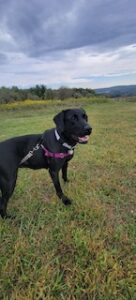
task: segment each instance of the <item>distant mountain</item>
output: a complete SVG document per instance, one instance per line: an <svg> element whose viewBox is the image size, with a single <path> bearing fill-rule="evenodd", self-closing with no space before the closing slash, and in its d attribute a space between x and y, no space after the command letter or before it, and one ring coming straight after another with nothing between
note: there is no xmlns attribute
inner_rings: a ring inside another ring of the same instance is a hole
<svg viewBox="0 0 136 300"><path fill-rule="evenodd" d="M127 96L136 96L136 85L128 85L124 86L115 86L107 88L103 88L95 89L96 94L101 94L110 95L114 97Z"/></svg>

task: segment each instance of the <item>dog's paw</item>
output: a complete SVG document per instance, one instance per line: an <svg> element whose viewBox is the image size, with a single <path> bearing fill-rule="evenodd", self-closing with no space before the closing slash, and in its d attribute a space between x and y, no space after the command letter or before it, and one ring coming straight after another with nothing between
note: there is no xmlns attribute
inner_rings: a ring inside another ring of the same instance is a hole
<svg viewBox="0 0 136 300"><path fill-rule="evenodd" d="M62 200L62 201L64 205L71 205L72 204L72 200L68 199L70 198L64 197Z"/></svg>
<svg viewBox="0 0 136 300"><path fill-rule="evenodd" d="M68 179L63 178L64 182L65 183L69 183L71 181Z"/></svg>
<svg viewBox="0 0 136 300"><path fill-rule="evenodd" d="M16 217L12 215L5 213L7 214L0 214L0 215L2 218L3 219L9 219L14 220L15 218Z"/></svg>

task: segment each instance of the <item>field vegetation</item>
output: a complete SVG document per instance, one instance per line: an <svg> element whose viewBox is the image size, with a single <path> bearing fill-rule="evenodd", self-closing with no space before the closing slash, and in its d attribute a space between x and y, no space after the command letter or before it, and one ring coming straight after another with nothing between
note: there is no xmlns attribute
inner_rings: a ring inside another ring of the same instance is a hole
<svg viewBox="0 0 136 300"><path fill-rule="evenodd" d="M57 89L54 89L48 88L44 85L37 85L32 87L25 89L14 86L9 88L5 87L0 87L0 103L10 103L18 101L23 101L27 99L30 99L34 101L37 100L49 100L47 99L54 100L58 100L58 99L62 100L71 98L75 99L82 98L82 97L89 98L95 96L95 91L91 89L85 88L75 88L61 87Z"/></svg>
<svg viewBox="0 0 136 300"><path fill-rule="evenodd" d="M65 101L56 103L38 103L34 106L29 101L22 105L6 104L9 106L0 106L0 140L19 135L42 132L47 129L54 126L52 119L57 112L68 107L83 106L86 110L93 129L93 133L87 145L79 145L75 151L75 155L69 166L69 184L62 183L63 189L68 196L73 199L73 204L69 207L65 207L56 197L53 185L46 169L35 171L23 169L19 171L18 179L16 188L8 207L10 214L14 215L15 219L0 220L0 299L5 300L115 300L136 300L136 265L135 222L136 218L135 195L135 169L136 163L134 154L136 133L135 127L136 106L134 102L108 100L103 98L101 102L97 99L89 101L85 99Z"/></svg>

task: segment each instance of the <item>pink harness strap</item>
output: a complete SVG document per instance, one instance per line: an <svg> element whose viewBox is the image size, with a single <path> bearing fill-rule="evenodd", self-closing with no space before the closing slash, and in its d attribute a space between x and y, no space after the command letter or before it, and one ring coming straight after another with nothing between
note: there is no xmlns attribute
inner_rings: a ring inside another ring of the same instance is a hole
<svg viewBox="0 0 136 300"><path fill-rule="evenodd" d="M70 150L66 153L60 153L62 152L58 153L53 153L49 151L42 145L41 146L44 151L44 155L47 157L53 158L62 159L71 155L73 155L73 150Z"/></svg>

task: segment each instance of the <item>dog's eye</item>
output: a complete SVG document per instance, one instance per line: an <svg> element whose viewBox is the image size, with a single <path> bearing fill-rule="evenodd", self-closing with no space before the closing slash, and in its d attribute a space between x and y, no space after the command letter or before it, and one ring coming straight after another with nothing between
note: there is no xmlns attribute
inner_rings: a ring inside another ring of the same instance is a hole
<svg viewBox="0 0 136 300"><path fill-rule="evenodd" d="M72 117L72 121L78 121L78 117L75 113Z"/></svg>
<svg viewBox="0 0 136 300"><path fill-rule="evenodd" d="M87 116L84 112L82 116L84 120L85 119L87 122L88 118Z"/></svg>

